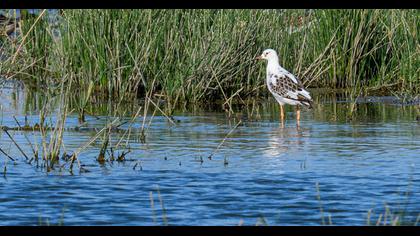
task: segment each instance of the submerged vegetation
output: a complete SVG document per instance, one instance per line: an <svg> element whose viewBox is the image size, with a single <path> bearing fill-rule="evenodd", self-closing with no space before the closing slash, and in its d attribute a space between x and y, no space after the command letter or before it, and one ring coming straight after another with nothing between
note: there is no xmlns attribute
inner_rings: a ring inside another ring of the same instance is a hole
<svg viewBox="0 0 420 236"><path fill-rule="evenodd" d="M418 93L420 85L419 74L419 10L87 10L62 10L60 19L52 25L48 11L42 11L39 15L22 17L20 24L21 33L15 38L3 38L2 53L8 57L0 62L0 75L7 78L19 78L40 88L56 89L60 82L71 83L76 94L82 97L78 106L82 112L92 97L112 98L116 101L145 96L148 91L165 100L168 111L172 111L175 105L222 100L230 104L232 100L239 101L248 97L266 96L264 66L252 59L266 48L274 48L279 52L281 64L295 74L310 88L349 89L358 95L376 91L385 94Z"/></svg>

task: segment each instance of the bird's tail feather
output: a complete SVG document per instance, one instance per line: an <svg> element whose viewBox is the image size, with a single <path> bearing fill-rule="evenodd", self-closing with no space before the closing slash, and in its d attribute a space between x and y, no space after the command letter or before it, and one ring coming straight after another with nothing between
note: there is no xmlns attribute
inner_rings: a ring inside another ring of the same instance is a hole
<svg viewBox="0 0 420 236"><path fill-rule="evenodd" d="M298 97L297 101L298 101L303 105L307 106L309 109L313 109L312 108L313 101L309 95L309 98L303 95L299 94Z"/></svg>
<svg viewBox="0 0 420 236"><path fill-rule="evenodd" d="M307 100L305 101L301 101L302 104L308 107L308 109L312 109L313 108L312 103L313 105L313 101L311 100Z"/></svg>
<svg viewBox="0 0 420 236"><path fill-rule="evenodd" d="M303 88L300 92L299 90L298 98L298 102L299 100L301 104L306 106L310 109L312 109L312 105L313 101L308 91L304 89Z"/></svg>

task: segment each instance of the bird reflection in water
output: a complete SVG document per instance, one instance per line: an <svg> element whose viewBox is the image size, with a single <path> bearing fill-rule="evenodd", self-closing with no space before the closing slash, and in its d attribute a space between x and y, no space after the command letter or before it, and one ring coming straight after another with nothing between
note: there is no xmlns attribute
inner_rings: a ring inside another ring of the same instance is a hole
<svg viewBox="0 0 420 236"><path fill-rule="evenodd" d="M281 126L281 125L274 129L270 134L269 139L267 143L267 148L264 152L267 156L280 157L286 155L295 155L293 154L299 155L299 153L306 144L306 137L310 135L310 128L297 127L293 125L289 126Z"/></svg>

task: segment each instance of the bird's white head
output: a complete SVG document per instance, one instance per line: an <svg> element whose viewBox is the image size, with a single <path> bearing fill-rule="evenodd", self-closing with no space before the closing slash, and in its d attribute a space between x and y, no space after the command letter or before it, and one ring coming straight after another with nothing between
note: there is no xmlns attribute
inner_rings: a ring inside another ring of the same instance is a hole
<svg viewBox="0 0 420 236"><path fill-rule="evenodd" d="M260 56L256 57L256 59L261 60L266 59L264 60L273 61L278 61L278 56L275 50L271 49L268 49L264 50L262 54Z"/></svg>

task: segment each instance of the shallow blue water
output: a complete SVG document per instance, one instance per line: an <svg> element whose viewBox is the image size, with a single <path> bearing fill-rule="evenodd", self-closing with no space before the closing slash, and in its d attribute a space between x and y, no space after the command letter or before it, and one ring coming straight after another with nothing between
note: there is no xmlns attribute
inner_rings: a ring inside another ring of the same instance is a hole
<svg viewBox="0 0 420 236"><path fill-rule="evenodd" d="M101 165L95 161L100 145L96 144L80 154L80 160L90 172L70 174L67 170L54 170L48 173L34 164L29 165L4 132L0 136L0 147L18 160L14 163L0 154L0 170L7 166L6 177L0 177L0 225L28 225L51 224L78 225L162 225L166 223L170 225L254 225L263 218L268 225L321 225L323 214L325 223L340 225L366 225L368 211L372 209L371 220L374 224L387 205L394 214L404 210L403 222L414 223L419 214L420 204L419 166L420 162L420 124L415 121L415 108L380 104L365 104L368 118L355 121L338 120L333 122L329 115L333 109L331 104L324 102L310 111L303 111L300 131L296 129L293 111L289 110L285 127L281 128L277 119L277 110L264 110L259 121L245 121L227 139L211 160L207 158L215 149L236 123L227 119L224 113L216 112L176 113L175 118L181 121L174 127L162 115L154 118L146 136L147 144L142 144L133 135L129 140L131 151L123 163L114 162ZM2 91L2 125L15 126L12 115L16 115L23 124L23 104L16 104ZM65 149L69 152L73 151L89 140L96 133L68 131L64 136ZM9 131L28 154L32 153L21 131ZM87 117L88 126L102 128L106 118ZM71 115L66 122L69 128L77 125L77 116ZM38 133L26 132L31 142L40 141ZM116 143L121 134L114 134L111 142ZM336 105L338 110L346 110L345 103ZM134 127L140 127L143 118L139 118ZM32 122L39 118L35 115L29 117ZM319 183L319 202L316 184Z"/></svg>

